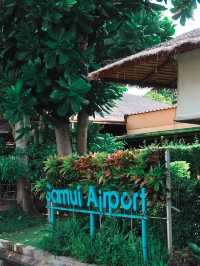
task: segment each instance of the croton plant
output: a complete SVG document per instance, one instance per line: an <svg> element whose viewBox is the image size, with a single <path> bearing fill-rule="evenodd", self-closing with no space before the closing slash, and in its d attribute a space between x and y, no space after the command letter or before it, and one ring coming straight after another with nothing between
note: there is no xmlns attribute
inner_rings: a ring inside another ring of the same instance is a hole
<svg viewBox="0 0 200 266"><path fill-rule="evenodd" d="M87 186L93 184L95 187L107 190L130 191L135 191L144 186L146 187L150 198L154 197L162 199L165 193L165 176L164 151L160 150L154 151L146 149L142 150L133 150L117 151L111 154L101 153L90 154L86 156L79 157L76 155L64 157L52 156L47 159L44 163L44 169L46 177L42 184L45 186L45 182L50 182L55 187L59 187L74 186L78 184L82 185L83 191L87 192Z"/></svg>

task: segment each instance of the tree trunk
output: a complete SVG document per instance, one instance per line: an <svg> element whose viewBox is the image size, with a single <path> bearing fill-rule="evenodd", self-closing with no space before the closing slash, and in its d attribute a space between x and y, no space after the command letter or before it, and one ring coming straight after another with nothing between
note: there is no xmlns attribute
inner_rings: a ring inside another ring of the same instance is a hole
<svg viewBox="0 0 200 266"><path fill-rule="evenodd" d="M23 176L17 181L17 198L16 198L18 206L25 212L28 213L35 213L36 211L35 207L34 207L32 195L31 190L31 185L27 178ZM21 129L23 125L22 122L18 122L15 126L15 140L16 148L18 148L23 151L26 148L27 144L26 137L24 136L19 139L18 138L19 135L18 130L20 130ZM23 156L22 159L27 165L28 161L28 160L26 156Z"/></svg>
<svg viewBox="0 0 200 266"><path fill-rule="evenodd" d="M32 213L36 213L36 210L33 201L31 190L31 185L29 181L24 177L22 177L18 180L17 185L17 203L24 212L34 214Z"/></svg>
<svg viewBox="0 0 200 266"><path fill-rule="evenodd" d="M77 151L79 155L85 155L87 153L87 149L88 133L89 115L84 109L79 112L77 120Z"/></svg>
<svg viewBox="0 0 200 266"><path fill-rule="evenodd" d="M64 120L66 121L58 121L56 124L55 131L56 139L57 151L59 156L71 155L72 153L71 136L70 132L70 128L69 119L68 121Z"/></svg>

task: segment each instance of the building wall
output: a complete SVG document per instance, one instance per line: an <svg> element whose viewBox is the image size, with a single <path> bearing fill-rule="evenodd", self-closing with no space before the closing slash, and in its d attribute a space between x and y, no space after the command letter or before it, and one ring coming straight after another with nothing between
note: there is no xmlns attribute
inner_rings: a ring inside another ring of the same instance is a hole
<svg viewBox="0 0 200 266"><path fill-rule="evenodd" d="M171 130L179 129L184 128L198 127L199 126L194 124L180 123L175 121L176 115L176 108L172 108L168 109L138 114L134 115L130 115L126 117L126 124L127 134L140 134L152 132Z"/></svg>
<svg viewBox="0 0 200 266"><path fill-rule="evenodd" d="M197 49L190 52L185 53L178 56L178 102L177 113L176 120L181 121L196 122L200 124L200 49Z"/></svg>

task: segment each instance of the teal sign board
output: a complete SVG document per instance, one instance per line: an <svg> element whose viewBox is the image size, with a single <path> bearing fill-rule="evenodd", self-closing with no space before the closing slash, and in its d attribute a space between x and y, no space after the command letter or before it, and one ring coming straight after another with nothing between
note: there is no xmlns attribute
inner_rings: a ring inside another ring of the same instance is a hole
<svg viewBox="0 0 200 266"><path fill-rule="evenodd" d="M142 248L144 260L147 261L147 204L146 191L144 187L140 191L133 193L128 192L106 191L96 190L94 186L88 186L87 198L83 197L82 187L78 185L75 189L68 188L62 189L57 189L49 186L46 194L47 203L47 207L50 212L49 217L50 223L54 224L56 217L56 211L62 211L76 213L80 213L89 215L90 236L93 237L95 230L95 217L98 216L100 217L105 216L122 218L133 219L137 219L141 220L142 244Z"/></svg>

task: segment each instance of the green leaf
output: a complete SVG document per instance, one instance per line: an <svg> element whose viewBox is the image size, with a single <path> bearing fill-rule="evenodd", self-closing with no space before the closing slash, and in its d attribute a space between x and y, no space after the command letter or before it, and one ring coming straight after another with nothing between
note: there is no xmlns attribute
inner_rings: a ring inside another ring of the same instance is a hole
<svg viewBox="0 0 200 266"><path fill-rule="evenodd" d="M69 61L69 57L67 53L61 52L59 56L59 64L62 65L68 62Z"/></svg>
<svg viewBox="0 0 200 266"><path fill-rule="evenodd" d="M78 90L80 92L84 93L88 92L91 88L91 87L90 83L85 81L85 80L81 78L77 78L75 81L74 80L70 86L71 89L74 90Z"/></svg>
<svg viewBox="0 0 200 266"><path fill-rule="evenodd" d="M81 103L79 102L72 101L71 104L71 108L74 113L78 113L80 111L81 107Z"/></svg>
<svg viewBox="0 0 200 266"><path fill-rule="evenodd" d="M50 95L50 98L55 101L59 101L64 99L65 95L66 94L62 91L58 90L54 90Z"/></svg>
<svg viewBox="0 0 200 266"><path fill-rule="evenodd" d="M66 88L69 86L65 79L61 77L61 79L60 77L58 83L61 87Z"/></svg>
<svg viewBox="0 0 200 266"><path fill-rule="evenodd" d="M69 8L74 6L77 2L77 0L63 0L63 5L65 8Z"/></svg>
<svg viewBox="0 0 200 266"><path fill-rule="evenodd" d="M57 110L57 114L62 117L66 116L67 112L68 114L69 109L69 105L67 101L65 102L59 106Z"/></svg>
<svg viewBox="0 0 200 266"><path fill-rule="evenodd" d="M186 17L184 16L182 16L180 20L181 25L184 26L186 22Z"/></svg>
<svg viewBox="0 0 200 266"><path fill-rule="evenodd" d="M17 80L17 81L15 85L15 88L17 92L20 92L23 87L23 81L24 80L21 79Z"/></svg>
<svg viewBox="0 0 200 266"><path fill-rule="evenodd" d="M28 52L26 51L20 51L22 52L18 52L16 55L16 56L18 60L22 60L26 58L28 54Z"/></svg>
<svg viewBox="0 0 200 266"><path fill-rule="evenodd" d="M56 63L56 57L55 53L53 53L47 52L45 55L46 68L49 69L51 69L55 67Z"/></svg>
<svg viewBox="0 0 200 266"><path fill-rule="evenodd" d="M56 49L58 45L59 44L55 41L49 40L44 43L46 44L48 48L52 49Z"/></svg>

